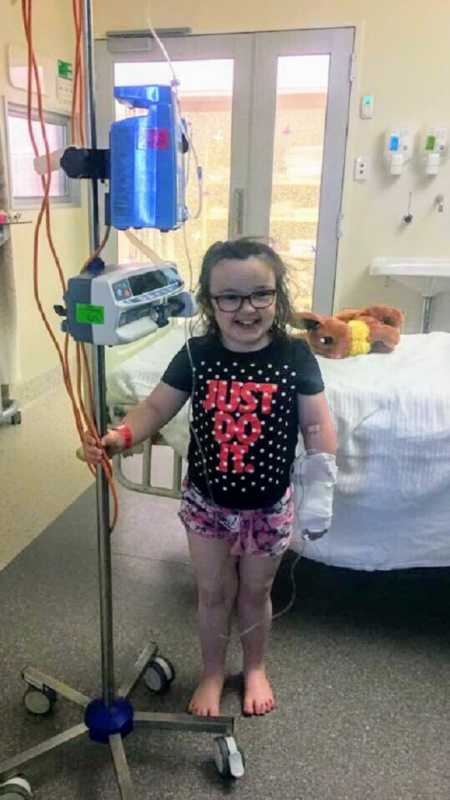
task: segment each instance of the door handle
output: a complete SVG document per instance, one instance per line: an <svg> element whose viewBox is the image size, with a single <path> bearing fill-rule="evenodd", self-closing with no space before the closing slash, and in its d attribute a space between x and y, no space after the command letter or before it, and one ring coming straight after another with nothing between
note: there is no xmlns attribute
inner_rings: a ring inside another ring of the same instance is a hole
<svg viewBox="0 0 450 800"><path fill-rule="evenodd" d="M236 236L240 236L243 234L244 226L244 202L245 198L244 189L240 188L236 188L233 193L233 233Z"/></svg>

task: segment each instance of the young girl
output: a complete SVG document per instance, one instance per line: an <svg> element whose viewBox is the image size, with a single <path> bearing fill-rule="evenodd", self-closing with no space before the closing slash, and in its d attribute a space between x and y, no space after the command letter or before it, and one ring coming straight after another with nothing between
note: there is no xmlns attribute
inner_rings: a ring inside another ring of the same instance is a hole
<svg viewBox="0 0 450 800"><path fill-rule="evenodd" d="M244 694L243 713L262 715L275 708L274 695L265 671L264 661L272 615L271 588L282 557L289 544L293 522L293 504L290 474L300 428L306 449L334 454L336 441L317 361L304 341L291 338L285 333L290 311L285 266L277 254L264 243L243 239L212 244L203 259L197 298L206 326L206 335L191 338L169 364L158 387L125 417L122 425L104 435L102 445L111 456L156 434L192 398L192 417L187 478L183 485L180 518L185 526L198 587L198 618L203 667L200 681L188 708L196 715L218 716L225 671L225 657L232 610L236 602L243 653ZM102 453L88 433L84 436L87 460L98 464Z"/></svg>

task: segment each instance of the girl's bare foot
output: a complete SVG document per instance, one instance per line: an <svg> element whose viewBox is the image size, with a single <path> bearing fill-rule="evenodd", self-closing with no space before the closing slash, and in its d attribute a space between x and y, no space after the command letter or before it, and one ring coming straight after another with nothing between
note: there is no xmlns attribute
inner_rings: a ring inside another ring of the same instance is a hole
<svg viewBox="0 0 450 800"><path fill-rule="evenodd" d="M245 688L244 692L243 711L244 715L263 715L273 710L276 705L271 685L267 678L264 668L250 670L250 671L244 675Z"/></svg>
<svg viewBox="0 0 450 800"><path fill-rule="evenodd" d="M224 680L224 674L212 675L203 676L194 694L188 707L188 712L199 716L210 716L215 717L220 715L220 702Z"/></svg>

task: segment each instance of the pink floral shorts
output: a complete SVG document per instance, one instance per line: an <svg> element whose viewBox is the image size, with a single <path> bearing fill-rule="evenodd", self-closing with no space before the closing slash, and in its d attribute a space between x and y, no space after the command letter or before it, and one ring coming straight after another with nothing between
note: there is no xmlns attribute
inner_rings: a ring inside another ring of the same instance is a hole
<svg viewBox="0 0 450 800"><path fill-rule="evenodd" d="M290 487L279 501L273 505L262 509L248 510L231 509L216 505L201 494L192 483L184 480L179 516L188 532L197 534L205 538L214 538L224 540L230 544L230 553L235 556L247 554L278 557L288 548L292 533L294 514L294 506L292 492Z"/></svg>

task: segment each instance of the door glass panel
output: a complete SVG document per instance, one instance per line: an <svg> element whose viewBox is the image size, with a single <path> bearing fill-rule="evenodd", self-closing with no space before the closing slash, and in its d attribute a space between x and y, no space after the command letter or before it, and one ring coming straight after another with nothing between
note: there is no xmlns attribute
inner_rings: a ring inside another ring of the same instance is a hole
<svg viewBox="0 0 450 800"><path fill-rule="evenodd" d="M232 59L210 59L206 60L178 61L173 64L179 83L178 91L182 115L187 122L203 175L202 210L198 219L191 218L186 227L186 234L193 275L193 285L196 285L202 256L209 245L217 239L227 239L230 171L231 124L234 64ZM190 280L188 260L182 230L166 233L148 229L138 231L138 236L163 258L175 262L188 285ZM166 62L147 62L143 63L121 63L115 65L115 85L140 85L156 83L170 84L172 74ZM199 208L199 190L194 159L191 153L187 161L188 169L187 204L191 217L195 216ZM123 232L118 232L118 249L119 263L145 261L146 257L128 240ZM145 113L145 110L133 111L116 102L115 115L116 120L134 113Z"/></svg>
<svg viewBox="0 0 450 800"><path fill-rule="evenodd" d="M329 55L312 56L291 56L278 58L276 114L275 125L272 191L270 221L270 235L275 246L289 266L290 270L292 298L297 309L311 308L314 277L314 271L326 112L329 64Z"/></svg>

